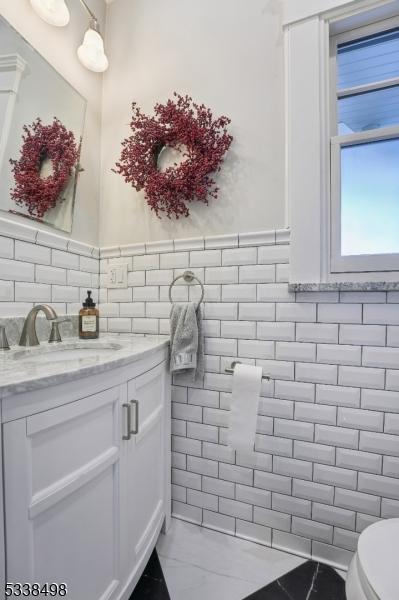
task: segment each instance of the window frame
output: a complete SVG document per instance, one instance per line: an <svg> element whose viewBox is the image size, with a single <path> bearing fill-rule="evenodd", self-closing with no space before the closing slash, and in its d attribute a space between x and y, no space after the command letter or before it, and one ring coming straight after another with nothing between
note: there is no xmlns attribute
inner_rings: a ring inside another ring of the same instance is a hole
<svg viewBox="0 0 399 600"><path fill-rule="evenodd" d="M399 271L399 253L348 255L341 255L341 149L345 147L367 143L399 138L399 122L398 125L341 135L338 134L337 102L339 98L347 96L354 92L366 92L399 85L399 77L392 79L376 82L342 90L338 90L337 79L337 51L338 45L368 36L399 27L399 17L391 17L360 27L330 37L330 172L330 196L329 227L330 249L329 255L330 270L331 274L348 273Z"/></svg>

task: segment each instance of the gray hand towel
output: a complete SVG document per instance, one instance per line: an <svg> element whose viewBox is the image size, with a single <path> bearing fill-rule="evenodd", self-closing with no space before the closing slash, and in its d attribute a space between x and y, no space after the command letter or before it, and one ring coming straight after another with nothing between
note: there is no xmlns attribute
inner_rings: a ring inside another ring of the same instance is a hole
<svg viewBox="0 0 399 600"><path fill-rule="evenodd" d="M171 342L171 346L170 367L171 373L189 373L192 377L192 382L198 380L203 374L203 341L201 307L194 303L181 303L172 305L170 316Z"/></svg>

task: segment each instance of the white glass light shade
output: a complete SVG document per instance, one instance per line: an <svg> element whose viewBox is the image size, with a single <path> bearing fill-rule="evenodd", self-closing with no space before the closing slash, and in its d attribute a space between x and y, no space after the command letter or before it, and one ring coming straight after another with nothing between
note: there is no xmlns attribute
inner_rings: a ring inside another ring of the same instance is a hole
<svg viewBox="0 0 399 600"><path fill-rule="evenodd" d="M70 18L70 14L67 5L65 4L65 0L30 0L32 7L39 16L48 24L60 27L66 26L69 22Z"/></svg>
<svg viewBox="0 0 399 600"><path fill-rule="evenodd" d="M95 72L104 72L108 67L108 60L104 51L104 43L101 34L90 28L86 31L82 45L77 50L78 57L81 63L88 69Z"/></svg>

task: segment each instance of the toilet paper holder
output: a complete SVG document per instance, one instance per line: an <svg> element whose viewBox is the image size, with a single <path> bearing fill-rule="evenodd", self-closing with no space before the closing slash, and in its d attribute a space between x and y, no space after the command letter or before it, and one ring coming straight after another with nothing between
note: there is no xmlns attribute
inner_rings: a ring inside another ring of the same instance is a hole
<svg viewBox="0 0 399 600"><path fill-rule="evenodd" d="M233 361L230 368L225 368L225 373L232 374L234 374L234 369L237 364L242 364L241 361ZM270 381L270 377L266 375L262 375L262 379L269 381Z"/></svg>

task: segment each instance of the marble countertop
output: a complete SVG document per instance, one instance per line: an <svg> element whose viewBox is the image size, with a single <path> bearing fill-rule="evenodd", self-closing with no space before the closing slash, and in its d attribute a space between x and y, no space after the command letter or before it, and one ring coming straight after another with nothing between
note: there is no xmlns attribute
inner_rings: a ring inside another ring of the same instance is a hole
<svg viewBox="0 0 399 600"><path fill-rule="evenodd" d="M61 384L79 378L93 375L132 363L156 351L169 345L169 338L165 336L150 336L142 337L134 336L102 335L98 340L80 340L76 338L70 338L58 344L43 343L33 348L25 348L18 346L14 346L8 351L0 351L0 398L44 388L52 385Z"/></svg>
<svg viewBox="0 0 399 600"><path fill-rule="evenodd" d="M288 286L289 291L294 292L306 292L351 291L355 292L374 291L399 291L399 282L385 282L381 281L357 282L343 281L341 282L315 283L289 283Z"/></svg>

